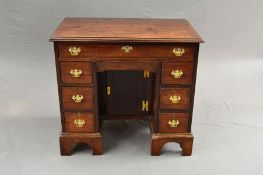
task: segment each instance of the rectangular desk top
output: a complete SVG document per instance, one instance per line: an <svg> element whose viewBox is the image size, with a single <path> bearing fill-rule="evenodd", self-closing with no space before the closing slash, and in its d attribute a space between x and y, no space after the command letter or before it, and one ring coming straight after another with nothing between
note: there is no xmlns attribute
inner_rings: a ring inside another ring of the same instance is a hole
<svg viewBox="0 0 263 175"><path fill-rule="evenodd" d="M50 37L50 41L90 41L101 42L99 41L108 42L175 42L200 43L204 41L202 39L192 27L187 20L183 19L146 19L124 18L65 18L56 30Z"/></svg>

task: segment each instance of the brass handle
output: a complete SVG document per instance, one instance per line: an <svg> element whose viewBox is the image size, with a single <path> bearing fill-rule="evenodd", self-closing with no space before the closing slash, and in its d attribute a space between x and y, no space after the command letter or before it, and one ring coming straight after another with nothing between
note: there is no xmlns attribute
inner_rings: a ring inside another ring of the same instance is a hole
<svg viewBox="0 0 263 175"><path fill-rule="evenodd" d="M174 95L175 96L170 96L170 98L168 99L170 99L172 103L176 104L180 102L181 98L180 96Z"/></svg>
<svg viewBox="0 0 263 175"><path fill-rule="evenodd" d="M83 119L75 119L74 122L75 126L78 127L83 127L85 123L85 120Z"/></svg>
<svg viewBox="0 0 263 175"><path fill-rule="evenodd" d="M76 69L72 70L74 69L72 69L70 72L70 74L71 74L73 78L77 78L80 77L81 73L82 75L82 70L78 69L80 70Z"/></svg>
<svg viewBox="0 0 263 175"><path fill-rule="evenodd" d="M144 78L149 78L150 76L150 72L148 70L144 70Z"/></svg>
<svg viewBox="0 0 263 175"><path fill-rule="evenodd" d="M122 50L126 53L128 53L133 50L133 47L131 46L125 45L127 46L122 46L121 49Z"/></svg>
<svg viewBox="0 0 263 175"><path fill-rule="evenodd" d="M175 48L174 47L173 52L175 55L176 56L182 56L185 52L184 48Z"/></svg>
<svg viewBox="0 0 263 175"><path fill-rule="evenodd" d="M69 49L69 53L73 56L77 56L81 51L82 50L78 47L79 48L75 47L70 47Z"/></svg>
<svg viewBox="0 0 263 175"><path fill-rule="evenodd" d="M183 71L181 70L180 70L176 69L178 70L173 70L171 73L172 76L177 79L181 77L183 75Z"/></svg>
<svg viewBox="0 0 263 175"><path fill-rule="evenodd" d="M169 120L168 123L170 126L170 127L174 128L178 126L179 125L179 121L177 120Z"/></svg>
<svg viewBox="0 0 263 175"><path fill-rule="evenodd" d="M110 95L111 93L111 87L109 86L107 86L107 95Z"/></svg>
<svg viewBox="0 0 263 175"><path fill-rule="evenodd" d="M149 102L147 99L146 101L142 100L142 111L149 111Z"/></svg>
<svg viewBox="0 0 263 175"><path fill-rule="evenodd" d="M79 103L84 99L83 95L73 95L72 98L73 99L75 103Z"/></svg>

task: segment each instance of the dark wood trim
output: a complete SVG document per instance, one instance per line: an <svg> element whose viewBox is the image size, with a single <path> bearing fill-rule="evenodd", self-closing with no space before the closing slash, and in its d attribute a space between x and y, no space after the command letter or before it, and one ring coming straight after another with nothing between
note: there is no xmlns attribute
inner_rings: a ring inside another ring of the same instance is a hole
<svg viewBox="0 0 263 175"><path fill-rule="evenodd" d="M196 80L197 72L198 60L199 48L199 44L197 44L197 48L195 53L195 57L194 60L195 60L193 72L193 76L192 85L193 83L191 90L190 106L190 112L188 124L188 132L191 132L192 118L193 113L194 101L195 92Z"/></svg>
<svg viewBox="0 0 263 175"><path fill-rule="evenodd" d="M189 112L189 110L185 110L179 109L181 110L175 109L160 109L160 113L179 113L184 112L182 113Z"/></svg>
<svg viewBox="0 0 263 175"><path fill-rule="evenodd" d="M80 143L84 143L89 145L93 152L93 155L99 155L103 154L102 137L101 133L67 133L63 132L60 136L60 152L62 156L67 156L71 155L73 150L73 146Z"/></svg>
<svg viewBox="0 0 263 175"><path fill-rule="evenodd" d="M61 119L62 132L66 131L65 130L65 119L63 107L62 93L62 89L60 85L61 83L61 79L59 59L58 44L58 42L54 42L54 47L55 59L56 69L57 79L58 91L59 103Z"/></svg>
<svg viewBox="0 0 263 175"><path fill-rule="evenodd" d="M106 115L108 116L102 115L100 115L100 119L105 120L150 120L155 116L151 115L147 116L148 115L143 116L135 115L124 116L124 115L119 116L115 116L111 115L112 116Z"/></svg>
<svg viewBox="0 0 263 175"><path fill-rule="evenodd" d="M153 129L150 125L151 135L151 155L154 156L158 156L161 154L161 150L164 145L169 142L175 142L179 144L182 150L182 155L185 156L191 156L192 152L193 140L194 138L192 134L190 133L154 133Z"/></svg>
<svg viewBox="0 0 263 175"><path fill-rule="evenodd" d="M161 84L161 86L160 84L161 88L190 88L194 85L190 84L172 84L174 85L170 84Z"/></svg>
<svg viewBox="0 0 263 175"><path fill-rule="evenodd" d="M65 18L58 27L54 33L50 37L49 41L101 41L105 42L109 41L128 42L170 42L199 43L204 41L202 39L186 19L166 19L134 18ZM174 31L179 32L175 35ZM85 31L89 28L89 32Z"/></svg>
<svg viewBox="0 0 263 175"><path fill-rule="evenodd" d="M114 62L97 62L97 72L101 72L111 70L149 70L151 72L157 72L158 62L148 62L150 61L144 62L138 62L132 61L134 62L126 61L125 62L118 60L120 61Z"/></svg>
<svg viewBox="0 0 263 175"><path fill-rule="evenodd" d="M160 58L146 57L140 58L139 57L140 61L138 61L138 58L123 58L119 59L118 57L114 58L102 58L90 57L76 58L67 57L63 58L59 58L59 61L64 61L62 62L66 61L75 62L84 62L88 61L95 62L116 62L120 61L127 62L161 62L169 62L186 63L193 63L193 60L189 59L170 58L162 57L164 58Z"/></svg>
<svg viewBox="0 0 263 175"><path fill-rule="evenodd" d="M161 74L162 64L161 61L158 65L158 68L156 74L155 88L154 91L155 91L154 95L154 99L153 101L155 102L154 113L154 117L152 121L153 121L153 130L154 132L158 132L159 128L159 120L160 104L160 90L161 78Z"/></svg>
<svg viewBox="0 0 263 175"><path fill-rule="evenodd" d="M97 65L98 64L94 63L92 65L92 71L93 77L92 75L93 80L92 80L94 88L93 86L93 93L94 109L94 115L95 131L98 132L99 130L99 122L98 107L98 96L97 81Z"/></svg>
<svg viewBox="0 0 263 175"><path fill-rule="evenodd" d="M52 39L48 40L51 42L58 41L71 42L69 41L80 42L92 42L109 43L115 42L122 43L146 43L144 42L151 43L157 43L155 42L162 43L204 43L203 41L195 39L187 39L183 38L179 40L172 40L168 38L164 39L137 39L121 38L108 38L108 40L105 40L105 38L95 38L97 39L91 38L84 38L86 39L80 38L69 39L59 38L55 38L57 39Z"/></svg>
<svg viewBox="0 0 263 175"><path fill-rule="evenodd" d="M68 87L85 87L94 88L93 84L89 84L91 83L87 84L86 83L80 84L66 83L62 83L60 84L59 85L59 86Z"/></svg>

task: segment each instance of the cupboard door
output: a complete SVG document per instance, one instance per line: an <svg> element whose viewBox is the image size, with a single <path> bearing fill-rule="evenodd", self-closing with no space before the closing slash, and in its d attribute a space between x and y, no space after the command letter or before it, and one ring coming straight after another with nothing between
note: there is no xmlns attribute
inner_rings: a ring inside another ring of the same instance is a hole
<svg viewBox="0 0 263 175"><path fill-rule="evenodd" d="M143 115L141 116L149 115L152 109L152 95L153 91L152 90L153 76L150 74L145 76L145 71L107 71L103 74L106 76L106 87L103 88L106 92L104 103L106 106L104 109L106 114L108 117L113 116L118 116L123 117L128 116Z"/></svg>

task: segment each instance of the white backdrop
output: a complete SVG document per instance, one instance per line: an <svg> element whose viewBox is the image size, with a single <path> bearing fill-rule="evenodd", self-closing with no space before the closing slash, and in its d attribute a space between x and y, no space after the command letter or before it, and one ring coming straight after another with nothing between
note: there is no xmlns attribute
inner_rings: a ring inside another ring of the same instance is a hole
<svg viewBox="0 0 263 175"><path fill-rule="evenodd" d="M158 1L150 0L113 0L109 1L95 0L86 1L82 0L69 1L53 0L38 1L34 0L0 0L0 136L0 174L52 174L80 174L90 172L90 174L101 174L110 171L116 174L154 174L167 173L192 174L255 174L263 171L263 154L262 150L263 144L263 59L262 55L263 41L263 0L227 0L162 0ZM180 157L175 144L167 144L161 157L149 157L149 132L143 124L129 121L127 127L123 122L106 123L104 140L106 152L104 156L92 157L89 152L80 152L68 158L59 156L58 135L60 130L58 101L52 43L48 43L48 38L64 17L116 17L161 18L187 18L202 37L206 43L201 45L197 81L193 126L193 131L195 138L193 156L189 157Z"/></svg>

